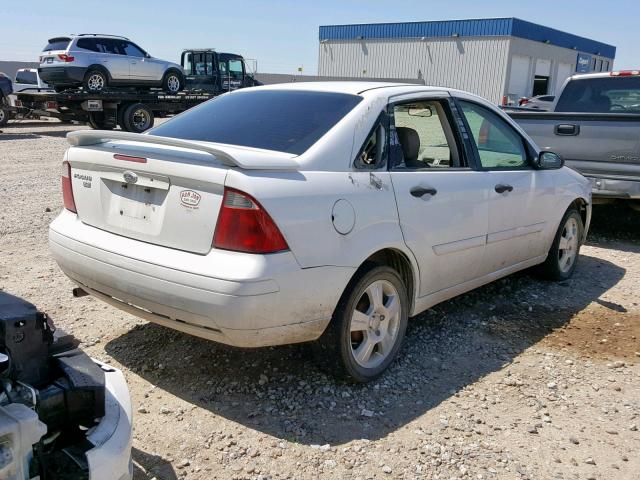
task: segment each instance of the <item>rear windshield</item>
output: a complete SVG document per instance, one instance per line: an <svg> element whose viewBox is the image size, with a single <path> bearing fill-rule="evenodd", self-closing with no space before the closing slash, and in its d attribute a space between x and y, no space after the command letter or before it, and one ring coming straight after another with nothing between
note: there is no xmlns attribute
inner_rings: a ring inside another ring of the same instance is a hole
<svg viewBox="0 0 640 480"><path fill-rule="evenodd" d="M634 76L627 77L609 77L574 80L568 82L558 101L556 108L556 112L580 112L603 113L640 113L640 77Z"/></svg>
<svg viewBox="0 0 640 480"><path fill-rule="evenodd" d="M71 39L65 38L58 38L56 39L51 39L47 45L43 48L43 52L61 50L66 50L67 47Z"/></svg>
<svg viewBox="0 0 640 480"><path fill-rule="evenodd" d="M35 85L37 85L37 77L35 72L29 71L18 71L16 75L16 83Z"/></svg>
<svg viewBox="0 0 640 480"><path fill-rule="evenodd" d="M361 101L361 97L355 95L325 92L256 90L225 95L204 103L151 130L149 134L191 140L206 141L285 152L300 155L319 139Z"/></svg>

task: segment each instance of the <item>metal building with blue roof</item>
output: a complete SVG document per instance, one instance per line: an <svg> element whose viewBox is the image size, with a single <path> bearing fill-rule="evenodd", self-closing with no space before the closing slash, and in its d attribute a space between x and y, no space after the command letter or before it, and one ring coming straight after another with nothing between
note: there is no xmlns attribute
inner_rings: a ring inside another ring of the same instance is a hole
<svg viewBox="0 0 640 480"><path fill-rule="evenodd" d="M511 103L524 96L555 94L567 78L573 74L612 70L616 49L612 45L515 18L493 18L457 20L319 26L319 59L318 74L322 76L344 77L417 79L429 85L453 87L473 92L498 103L506 97Z"/></svg>

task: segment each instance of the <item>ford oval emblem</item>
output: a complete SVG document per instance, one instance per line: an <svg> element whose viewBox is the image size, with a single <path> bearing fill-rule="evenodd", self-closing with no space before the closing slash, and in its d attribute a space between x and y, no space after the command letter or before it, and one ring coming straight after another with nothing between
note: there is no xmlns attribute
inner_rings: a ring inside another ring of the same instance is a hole
<svg viewBox="0 0 640 480"><path fill-rule="evenodd" d="M138 178L137 174L131 171L126 171L123 173L124 181L129 184L133 184L137 183L138 179Z"/></svg>

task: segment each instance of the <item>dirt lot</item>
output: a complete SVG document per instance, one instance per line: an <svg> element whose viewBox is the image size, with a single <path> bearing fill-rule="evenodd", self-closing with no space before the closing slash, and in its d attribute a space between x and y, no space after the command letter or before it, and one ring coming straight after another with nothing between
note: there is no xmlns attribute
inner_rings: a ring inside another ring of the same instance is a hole
<svg viewBox="0 0 640 480"><path fill-rule="evenodd" d="M412 320L400 358L382 379L365 387L339 383L316 369L305 345L245 351L221 346L146 323L89 298L72 299L72 283L63 276L47 252L47 226L61 208L59 167L66 144L64 135L74 127L33 123L6 127L0 141L0 289L27 298L53 317L57 325L77 335L90 355L121 368L127 376L135 412L133 452L136 479L284 478L581 479L639 479L640 471L640 215L619 207L596 207L590 242L584 247L574 279L561 283L542 283L523 272L439 306Z"/></svg>

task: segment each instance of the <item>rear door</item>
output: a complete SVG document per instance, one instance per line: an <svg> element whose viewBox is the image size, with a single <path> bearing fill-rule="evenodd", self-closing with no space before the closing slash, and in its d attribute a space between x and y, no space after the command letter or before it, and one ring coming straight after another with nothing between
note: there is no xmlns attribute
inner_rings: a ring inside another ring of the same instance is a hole
<svg viewBox="0 0 640 480"><path fill-rule="evenodd" d="M117 39L103 38L96 38L96 44L97 48L100 53L99 58L100 62L107 68L112 79L119 81L126 81L130 80L130 60L124 51L121 45L121 40Z"/></svg>
<svg viewBox="0 0 640 480"><path fill-rule="evenodd" d="M483 178L488 193L489 207L489 223L487 237L486 255L482 268L484 274L489 274L541 255L544 247L543 235L547 220L554 206L555 192L555 172L547 170L533 170L530 149L520 134L502 117L487 107L467 98L458 100L458 104L464 116L473 141L477 167Z"/></svg>
<svg viewBox="0 0 640 480"><path fill-rule="evenodd" d="M404 240L417 259L420 271L420 283L419 296L425 296L474 279L480 275L486 240L488 220L488 202L486 184L483 180L484 174L471 169L468 162L464 140L456 131L453 111L455 107L446 92L398 98L390 107L392 122L390 129L390 162L391 176Z"/></svg>

